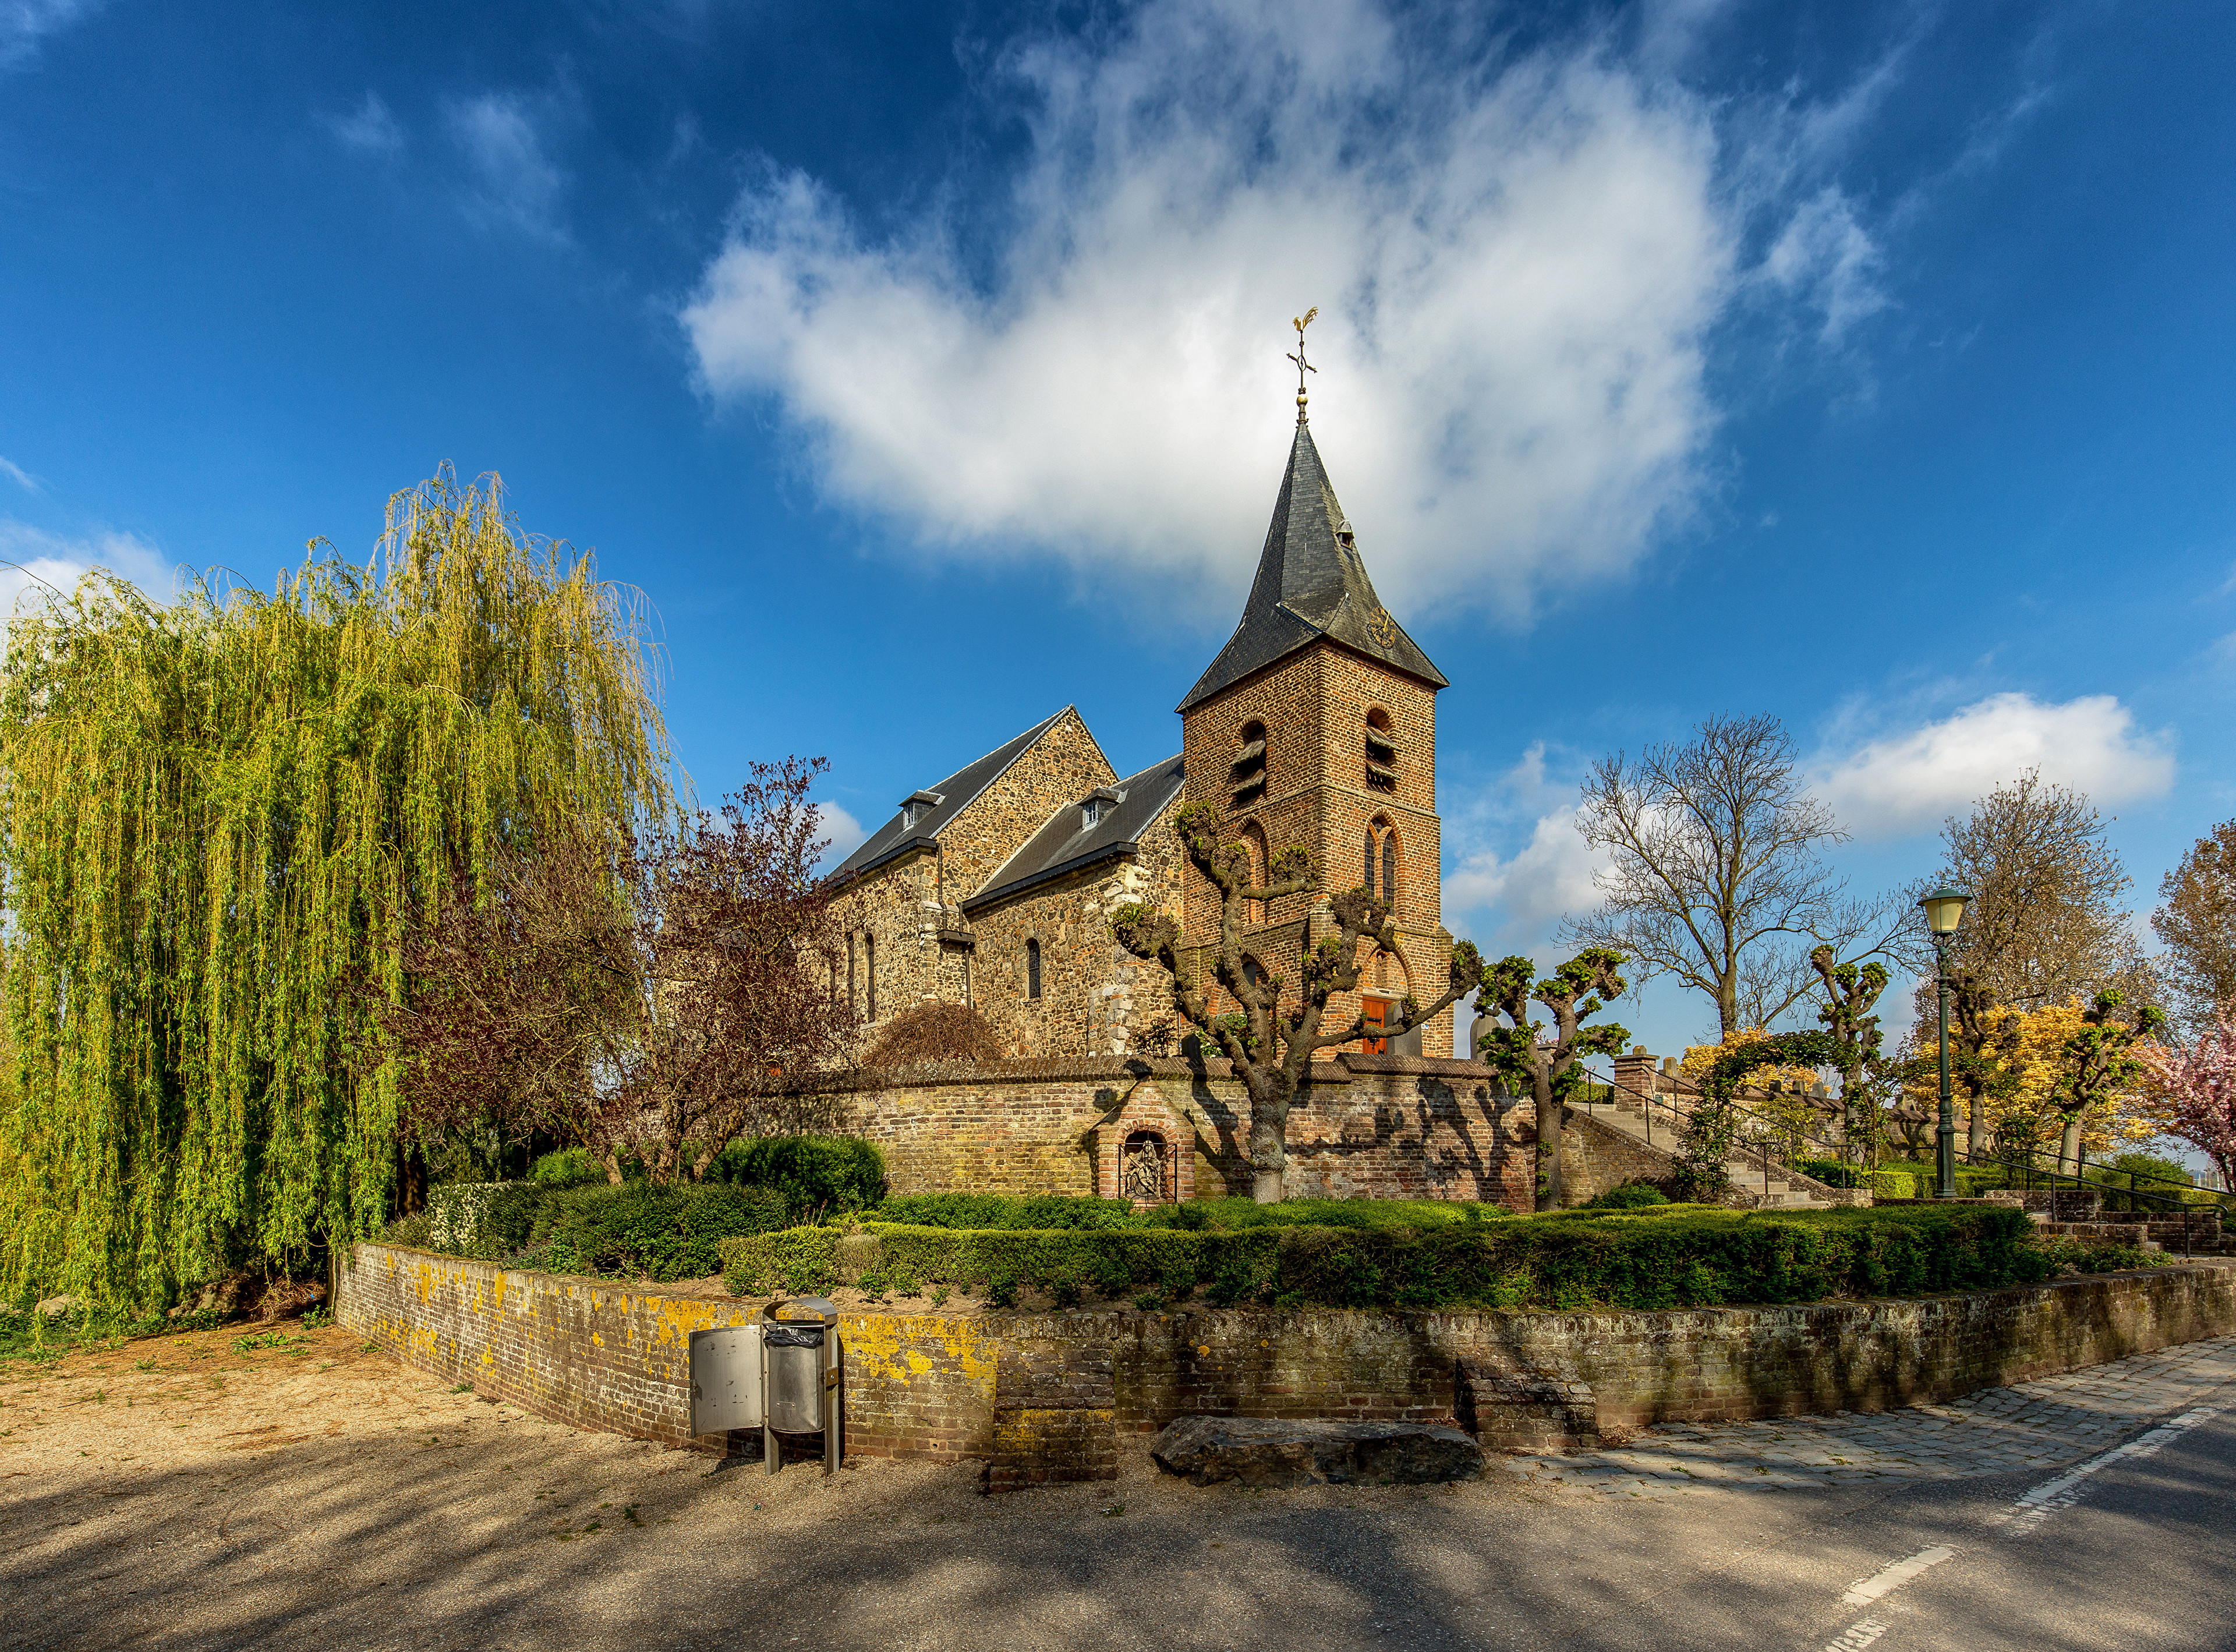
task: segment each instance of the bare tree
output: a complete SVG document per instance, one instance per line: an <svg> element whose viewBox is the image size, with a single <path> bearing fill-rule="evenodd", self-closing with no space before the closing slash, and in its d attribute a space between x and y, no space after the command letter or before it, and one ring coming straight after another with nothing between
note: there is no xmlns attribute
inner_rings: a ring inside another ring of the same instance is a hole
<svg viewBox="0 0 2236 1652"><path fill-rule="evenodd" d="M1863 939L1876 951L1893 928L1891 902L1853 903L1820 857L1820 846L1846 840L1827 808L1806 793L1795 773L1795 747L1777 718L1709 718L1684 743L1647 747L1634 763L1620 752L1596 763L1584 782L1577 826L1588 843L1608 852L1612 863L1597 882L1604 898L1597 912L1563 925L1564 939L1624 954L1644 980L1666 973L1706 995L1716 1005L1720 1033L1769 1024L1809 994L1815 981L1808 954L1821 944L1845 953Z"/></svg>
<svg viewBox="0 0 2236 1652"><path fill-rule="evenodd" d="M1263 884L1257 881L1247 846L1219 840L1219 810L1208 802L1184 806L1174 822L1186 855L1220 894L1220 920L1211 963L1213 979L1240 1010L1214 1016L1210 991L1181 958L1182 931L1174 916L1141 903L1128 903L1112 913L1111 933L1134 956L1158 960L1169 973L1174 1010L1207 1046L1223 1052L1244 1083L1252 1105L1248 1146L1256 1201L1273 1203L1284 1197L1286 1122L1314 1052L1371 1037L1396 1038L1425 1023L1482 983L1483 965L1473 944L1462 942L1453 951L1448 991L1425 1009L1409 993L1395 1023L1370 1029L1361 1013L1337 1032L1321 1031L1331 997L1357 990L1364 965L1378 953L1398 953L1391 906L1360 886L1335 896L1329 905L1338 928L1305 955L1293 1010L1281 1008L1286 977L1246 967L1241 939L1251 905L1319 890L1319 876L1310 851L1295 845L1272 854Z"/></svg>
<svg viewBox="0 0 2236 1652"><path fill-rule="evenodd" d="M2170 993L2185 1024L2200 1035L2216 1028L2220 1008L2236 1005L2236 819L2216 826L2189 849L2177 866L2165 876L2160 888L2160 905L2152 913L2151 926L2167 950L2163 967Z"/></svg>
<svg viewBox="0 0 2236 1652"><path fill-rule="evenodd" d="M1490 1029L1485 1059L1512 1083L1528 1083L1536 1106L1536 1209L1557 1210L1567 1204L1562 1124L1565 1100L1587 1076L1581 1060L1588 1053L1618 1054L1629 1039L1627 1029L1611 1023L1587 1028L1582 1023L1627 989L1618 971L1624 958L1609 950L1592 947L1561 966L1550 977L1537 980L1531 959L1512 956L1483 971L1479 1005L1487 1015L1504 1017L1506 1024ZM1529 1016L1533 998L1553 1014L1551 1037Z"/></svg>
<svg viewBox="0 0 2236 1652"><path fill-rule="evenodd" d="M2140 962L2128 928L2131 915L2118 904L2131 883L2114 852L2105 843L2103 821L2084 796L2028 771L2011 785L1994 788L1966 817L1944 822L1944 860L1935 879L1964 891L1970 898L1963 925L1949 943L1950 971L1980 1004L2030 1010L2087 996L2134 971Z"/></svg>
<svg viewBox="0 0 2236 1652"><path fill-rule="evenodd" d="M825 845L807 791L822 762L792 759L763 766L715 818L702 813L669 828L607 841L569 832L499 857L480 885L460 885L405 949L405 991L383 1020L402 1070L407 1120L422 1130L490 1121L516 1132L536 1128L591 1148L616 1181L624 1155L641 1155L656 1181L699 1178L724 1142L739 1134L799 1129L825 1122L803 1076L838 1063L855 1031L852 1008L834 988L840 944L815 867Z"/></svg>

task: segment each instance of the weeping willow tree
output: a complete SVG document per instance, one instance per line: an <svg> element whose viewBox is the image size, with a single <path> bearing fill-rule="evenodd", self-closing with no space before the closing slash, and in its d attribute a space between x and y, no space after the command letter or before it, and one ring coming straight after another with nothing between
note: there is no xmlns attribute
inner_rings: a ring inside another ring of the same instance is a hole
<svg viewBox="0 0 2236 1652"><path fill-rule="evenodd" d="M506 512L497 480L463 490L447 471L391 501L386 533L366 566L347 564L321 542L267 594L204 578L166 605L99 574L18 614L9 626L0 708L0 894L5 905L4 1072L0 1072L0 1290L75 1291L110 1301L150 1304L244 1260L297 1260L385 1221L397 1167L398 1077L378 1058L366 997L398 992L404 935L439 894L561 819L615 830L669 806L669 761L641 610L563 544L524 536Z"/></svg>

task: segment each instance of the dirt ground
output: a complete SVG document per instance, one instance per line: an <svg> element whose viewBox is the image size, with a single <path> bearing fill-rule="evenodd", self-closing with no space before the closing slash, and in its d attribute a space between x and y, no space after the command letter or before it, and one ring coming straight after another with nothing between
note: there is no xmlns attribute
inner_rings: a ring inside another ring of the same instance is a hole
<svg viewBox="0 0 2236 1652"><path fill-rule="evenodd" d="M0 1646L13 1648L762 1648L916 1649L1479 1648L1789 1644L1777 1622L1822 1641L1815 1615L1890 1542L1866 1518L1887 1493L1820 1491L1631 1504L1525 1488L1509 1475L1438 1488L1198 1489L1156 1471L1141 1441L1127 1450L1119 1481L986 1498L971 1466L863 1462L825 1482L814 1462L788 1463L781 1472L552 1424L405 1366L341 1329L288 1326L277 1346L240 1346L259 1326L166 1338L0 1369Z"/></svg>

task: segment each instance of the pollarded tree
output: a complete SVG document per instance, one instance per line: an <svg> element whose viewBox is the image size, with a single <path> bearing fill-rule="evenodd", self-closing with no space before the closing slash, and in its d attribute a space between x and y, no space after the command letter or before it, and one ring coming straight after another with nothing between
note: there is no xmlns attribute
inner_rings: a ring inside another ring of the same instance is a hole
<svg viewBox="0 0 2236 1652"><path fill-rule="evenodd" d="M1832 1065L1842 1078L1843 1142L1869 1144L1878 1139L1881 1094L1891 1083L1893 1072L1882 1056L1883 1030L1874 1007L1891 979L1884 965L1875 959L1839 962L1832 947L1823 944L1811 951L1810 961L1818 974L1824 999L1817 1016L1832 1043Z"/></svg>
<svg viewBox="0 0 2236 1652"><path fill-rule="evenodd" d="M2060 1168L2077 1170L2082 1128L2088 1114L2130 1092L2145 1070L2137 1045L2164 1027L2164 1014L2153 1005L2140 1005L2123 1018L2125 995L2114 988L2101 991L2082 1017L2082 1025L2063 1044L2049 1097L2050 1105L2062 1123Z"/></svg>
<svg viewBox="0 0 2236 1652"><path fill-rule="evenodd" d="M1536 1135L1535 1208L1542 1211L1562 1208L1566 1203L1565 1164L1562 1145L1562 1109L1568 1098L1585 1079L1584 1055L1619 1053L1629 1041L1627 1029L1612 1023L1586 1028L1583 1023L1628 989L1618 970L1624 958L1609 949L1590 947L1541 980L1530 958L1514 955L1483 971L1478 1007L1487 1014L1505 1018L1488 1033L1489 1050L1478 1055L1512 1083L1527 1085L1535 1104ZM1532 999L1553 1014L1551 1037L1529 1016Z"/></svg>
<svg viewBox="0 0 2236 1652"><path fill-rule="evenodd" d="M1241 939L1251 907L1320 888L1311 852L1295 845L1272 854L1261 884L1254 873L1251 848L1239 841L1220 842L1217 807L1199 801L1182 807L1174 823L1185 854L1220 895L1220 927L1209 959L1213 982L1240 1010L1215 1016L1210 990L1181 958L1182 931L1173 915L1136 902L1113 912L1110 932L1133 955L1161 963L1168 973L1175 1012L1206 1045L1224 1053L1244 1083L1252 1104L1248 1145L1256 1200L1270 1203L1283 1198L1288 1114L1315 1052L1371 1037L1396 1038L1425 1023L1480 984L1483 969L1471 943L1455 947L1447 991L1425 1009L1409 993L1395 1023L1371 1029L1360 1013L1338 1031L1323 1031L1329 1000L1358 990L1364 965L1378 953L1398 954L1391 905L1359 886L1336 896L1330 904L1337 931L1321 938L1304 958L1293 1010L1281 1008L1286 977L1246 967Z"/></svg>

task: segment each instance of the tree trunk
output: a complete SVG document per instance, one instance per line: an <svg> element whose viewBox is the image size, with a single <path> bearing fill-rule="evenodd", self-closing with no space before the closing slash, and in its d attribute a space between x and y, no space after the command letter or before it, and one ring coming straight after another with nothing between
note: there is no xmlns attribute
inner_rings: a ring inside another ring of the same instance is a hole
<svg viewBox="0 0 2236 1652"><path fill-rule="evenodd" d="M2079 1171L2079 1158L2082 1119L2078 1114L2066 1120L2061 1138L2059 1169L2062 1174L2077 1175Z"/></svg>
<svg viewBox="0 0 2236 1652"><path fill-rule="evenodd" d="M1562 1140L1563 1108L1554 1096L1550 1078L1541 1065L1535 1076L1533 1084L1536 1125L1535 1209L1541 1212L1562 1209L1565 1194L1564 1160Z"/></svg>
<svg viewBox="0 0 2236 1652"><path fill-rule="evenodd" d="M1253 1201L1262 1204L1279 1202L1285 1198L1286 1125L1293 1089L1282 1084L1286 1074L1276 1073L1263 1094L1253 1093L1249 1140Z"/></svg>
<svg viewBox="0 0 2236 1652"><path fill-rule="evenodd" d="M1984 1111L1984 1097L1976 1090L1968 1096L1968 1148L1970 1154L1976 1157L1984 1155L1986 1149L1986 1123Z"/></svg>

